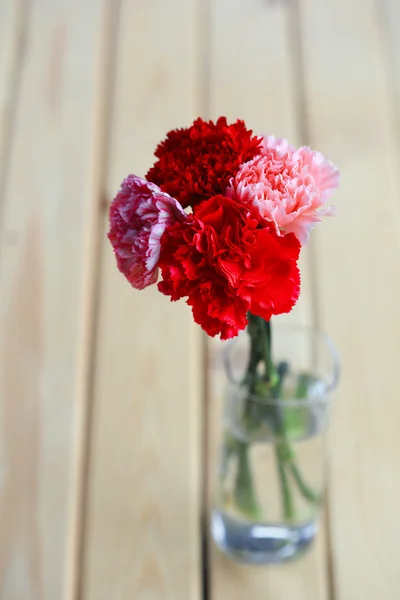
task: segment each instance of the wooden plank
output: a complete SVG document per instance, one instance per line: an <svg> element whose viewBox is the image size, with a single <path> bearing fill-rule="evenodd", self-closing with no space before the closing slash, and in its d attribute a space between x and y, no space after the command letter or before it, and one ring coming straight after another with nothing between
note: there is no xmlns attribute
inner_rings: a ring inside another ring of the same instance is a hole
<svg viewBox="0 0 400 600"><path fill-rule="evenodd" d="M87 207L85 221L85 242L83 250L82 271L82 292L80 302L80 320L78 336L80 342L77 362L75 395L76 407L74 415L74 442L72 450L72 478L70 488L70 512L67 569L65 592L65 600L76 600L81 597L83 578L83 566L85 534L87 480L89 473L89 454L91 435L92 414L93 352L98 313L98 304L99 256L102 242L105 195L104 186L104 173L107 166L111 111L116 55L116 38L118 30L119 4L110 0L105 0L99 29L96 41L96 63L93 68L94 78L94 98L91 109L91 119L89 164L86 191Z"/></svg>
<svg viewBox="0 0 400 600"><path fill-rule="evenodd" d="M396 129L398 139L400 134L400 38L398 34L400 26L400 4L395 0L384 0L378 4L378 14L380 29L380 34L384 51L386 55L386 58L384 67L387 74L387 82L390 92L390 99L392 106L393 125Z"/></svg>
<svg viewBox="0 0 400 600"><path fill-rule="evenodd" d="M345 0L306 0L301 3L306 74L312 141L337 162L342 172L341 192L337 195L338 218L318 234L318 278L322 325L338 343L343 365L343 375L339 393L333 451L331 509L336 597L343 600L384 598L394 600L400 596L398 537L400 533L400 525L392 510L400 504L400 484L398 462L400 447L397 424L400 418L398 396L399 316L400 288L399 270L400 258L399 168L398 114L393 114L393 66L387 63L386 41L377 14L377 4L371 0L354 0L349 11Z"/></svg>
<svg viewBox="0 0 400 600"><path fill-rule="evenodd" d="M90 2L37 0L32 7L26 58L21 81L4 205L0 243L1 261L0 280L0 422L1 458L0 511L0 597L5 599L50 600L63 597L68 519L68 507L74 402L74 377L79 340L77 336L85 210L84 192L88 166L89 122L93 89L94 37L98 27L99 3L94 0Z"/></svg>
<svg viewBox="0 0 400 600"><path fill-rule="evenodd" d="M91 448L84 569L83 598L89 600L119 598L195 600L200 598L200 541L199 537L201 388L199 331L184 303L172 304L154 288L140 292L134 291L118 272L110 245L106 237L107 220L104 214L99 320L95 361L93 434ZM131 171L143 176L153 161L153 150L168 129L190 123L197 113L197 41L196 36L197 2L185 0L139 2L124 0L121 7L114 108L112 122L109 167L107 173L107 196L111 199L123 178Z"/></svg>
<svg viewBox="0 0 400 600"><path fill-rule="evenodd" d="M8 161L10 154L10 147L16 107L23 60L25 54L27 26L29 15L27 0L1 0L0 5L0 131L0 200L1 200L6 181L6 176L8 169Z"/></svg>
<svg viewBox="0 0 400 600"><path fill-rule="evenodd" d="M263 3L258 0L213 0L211 20L212 24L211 115L227 114L230 119L244 118L247 124L256 131L287 137L294 145L302 143L296 103L300 101L296 75L293 71L292 42L290 38L291 15L289 3ZM213 548L211 556L211 596L213 600L236 599L246 596L270 598L274 600L294 598L309 600L323 600L328 597L326 566L326 544L324 526L312 551L298 562L279 568L253 568L239 566L224 558ZM304 252L301 263L302 279L302 290L301 299L292 314L279 318L274 321L313 324L315 309L313 305L309 247ZM209 433L210 445L210 489L214 475L220 420L222 389L220 378L214 370L211 377ZM218 356L218 347L214 342L210 350ZM236 50L240 39L240 51Z"/></svg>

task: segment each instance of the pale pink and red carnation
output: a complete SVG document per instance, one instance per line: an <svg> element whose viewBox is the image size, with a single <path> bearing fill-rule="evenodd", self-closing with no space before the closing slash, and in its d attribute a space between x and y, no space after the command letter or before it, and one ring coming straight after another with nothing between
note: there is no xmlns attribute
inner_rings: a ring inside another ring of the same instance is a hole
<svg viewBox="0 0 400 600"><path fill-rule="evenodd" d="M177 201L166 193L162 192L158 186L134 175L129 175L122 183L119 191L110 208L110 230L108 236L114 250L118 267L134 288L142 289L156 282L158 274L158 263L161 245L161 238L167 226L186 219L186 215Z"/></svg>
<svg viewBox="0 0 400 600"><path fill-rule="evenodd" d="M241 166L227 190L227 195L243 202L251 204L259 210L261 216L273 225L277 234L294 233L303 245L307 242L312 228L324 216L333 215L333 207L324 205L339 184L339 173L336 167L321 154L303 146L297 150L284 139L277 139L273 136L264 137L259 155Z"/></svg>

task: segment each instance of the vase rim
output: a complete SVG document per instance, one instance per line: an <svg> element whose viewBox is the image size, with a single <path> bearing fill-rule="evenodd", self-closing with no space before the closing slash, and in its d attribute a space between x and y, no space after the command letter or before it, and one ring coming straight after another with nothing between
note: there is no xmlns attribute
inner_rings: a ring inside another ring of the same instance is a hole
<svg viewBox="0 0 400 600"><path fill-rule="evenodd" d="M268 405L273 405L284 402L286 406L297 406L315 404L327 404L331 401L330 396L337 386L340 380L341 368L339 354L335 345L331 338L325 332L314 326L308 325L274 322L274 330L296 331L309 334L323 342L327 349L332 360L332 373L328 380L321 380L323 387L320 392L306 397L280 399L268 398L253 394L248 394L247 397L254 402L261 403ZM228 380L231 385L237 386L242 383L239 379L234 377L230 365L229 357L233 348L240 338L246 335L246 330L242 330L238 336L232 339L227 342L224 351L224 361Z"/></svg>

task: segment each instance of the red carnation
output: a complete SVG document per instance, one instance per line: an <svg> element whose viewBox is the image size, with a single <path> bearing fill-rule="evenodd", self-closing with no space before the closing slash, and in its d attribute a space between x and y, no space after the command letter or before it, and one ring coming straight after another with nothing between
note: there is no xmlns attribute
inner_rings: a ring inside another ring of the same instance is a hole
<svg viewBox="0 0 400 600"><path fill-rule="evenodd" d="M300 287L300 279L297 262L301 245L293 233L279 238L274 231L260 226L258 214L247 206L242 205L229 198L219 195L202 202L184 222L177 222L166 229L161 241L161 252L159 264L163 279L158 285L160 291L175 300L185 297L192 308L194 319L211 337L220 334L222 339L232 338L247 325L247 311L268 320L274 315L289 312L298 298Z"/></svg>
<svg viewBox="0 0 400 600"><path fill-rule="evenodd" d="M162 190L177 199L183 207L194 205L204 199L219 194L224 194L231 178L236 175L240 165L250 160L260 152L262 137L252 136L252 131L247 129L243 121L239 120L229 126L225 117L220 117L217 122L206 122L199 118L188 128L170 131L165 139L157 148L155 154L159 159L146 175L147 179L160 186Z"/></svg>

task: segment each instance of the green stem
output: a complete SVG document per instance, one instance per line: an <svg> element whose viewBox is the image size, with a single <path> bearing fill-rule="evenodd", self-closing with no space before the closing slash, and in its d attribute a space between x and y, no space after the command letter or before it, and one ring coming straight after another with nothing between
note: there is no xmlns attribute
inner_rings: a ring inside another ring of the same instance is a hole
<svg viewBox="0 0 400 600"><path fill-rule="evenodd" d="M288 365L284 363L275 368L272 358L272 341L270 322L249 313L248 318L248 331L250 338L250 356L246 375L243 384L249 389L249 398L245 403L243 416L246 430L250 433L257 430L261 423L266 420L273 425L277 440L275 444L275 449L282 499L284 518L292 521L296 516L296 510L289 475L293 479L303 497L309 501L315 503L319 501L319 497L305 483L295 462L295 457L289 441L285 422L278 405L271 405L254 402L251 396L258 396L267 399L280 399L282 383L287 371ZM251 442L236 441L237 471L234 496L236 505L246 516L253 518L259 517L261 512L258 504L252 476L249 452Z"/></svg>
<svg viewBox="0 0 400 600"><path fill-rule="evenodd" d="M244 515L254 519L261 518L261 511L259 507L254 486L249 456L249 443L247 442L236 440L237 468L234 496L236 505ZM256 394L257 382L257 369L262 357L263 349L260 343L260 325L259 318L249 314L249 321L248 330L251 342L250 347L250 357L244 383L249 389L250 394ZM252 401L246 402L244 416L248 430L258 425L258 419L257 408Z"/></svg>
<svg viewBox="0 0 400 600"><path fill-rule="evenodd" d="M304 481L300 472L298 468L293 459L292 459L289 464L290 471L297 485L300 492L306 500L316 504L321 501L321 496L313 491Z"/></svg>
<svg viewBox="0 0 400 600"><path fill-rule="evenodd" d="M275 446L275 451L278 465L278 469L283 505L284 514L284 518L289 521L295 519L295 509L292 494L288 477L286 471L286 461L282 454L281 448L279 442Z"/></svg>
<svg viewBox="0 0 400 600"><path fill-rule="evenodd" d="M296 515L295 506L287 470L290 466L293 459L293 451L287 439L286 427L279 410L279 406L276 406L275 417L275 432L279 440L275 442L275 451L278 464L278 470L281 489L281 493L283 504L284 518L289 521L294 519Z"/></svg>
<svg viewBox="0 0 400 600"><path fill-rule="evenodd" d="M313 503L318 503L321 499L319 495L314 492L307 484L304 480L298 467L295 461L295 455L287 436L286 427L282 424L282 428L279 430L282 437L280 444L281 444L281 456L293 478L300 492L305 499Z"/></svg>
<svg viewBox="0 0 400 600"><path fill-rule="evenodd" d="M244 515L256 520L261 518L261 512L258 506L254 488L250 462L249 459L249 444L242 441L237 441L238 469L234 496L236 505Z"/></svg>

